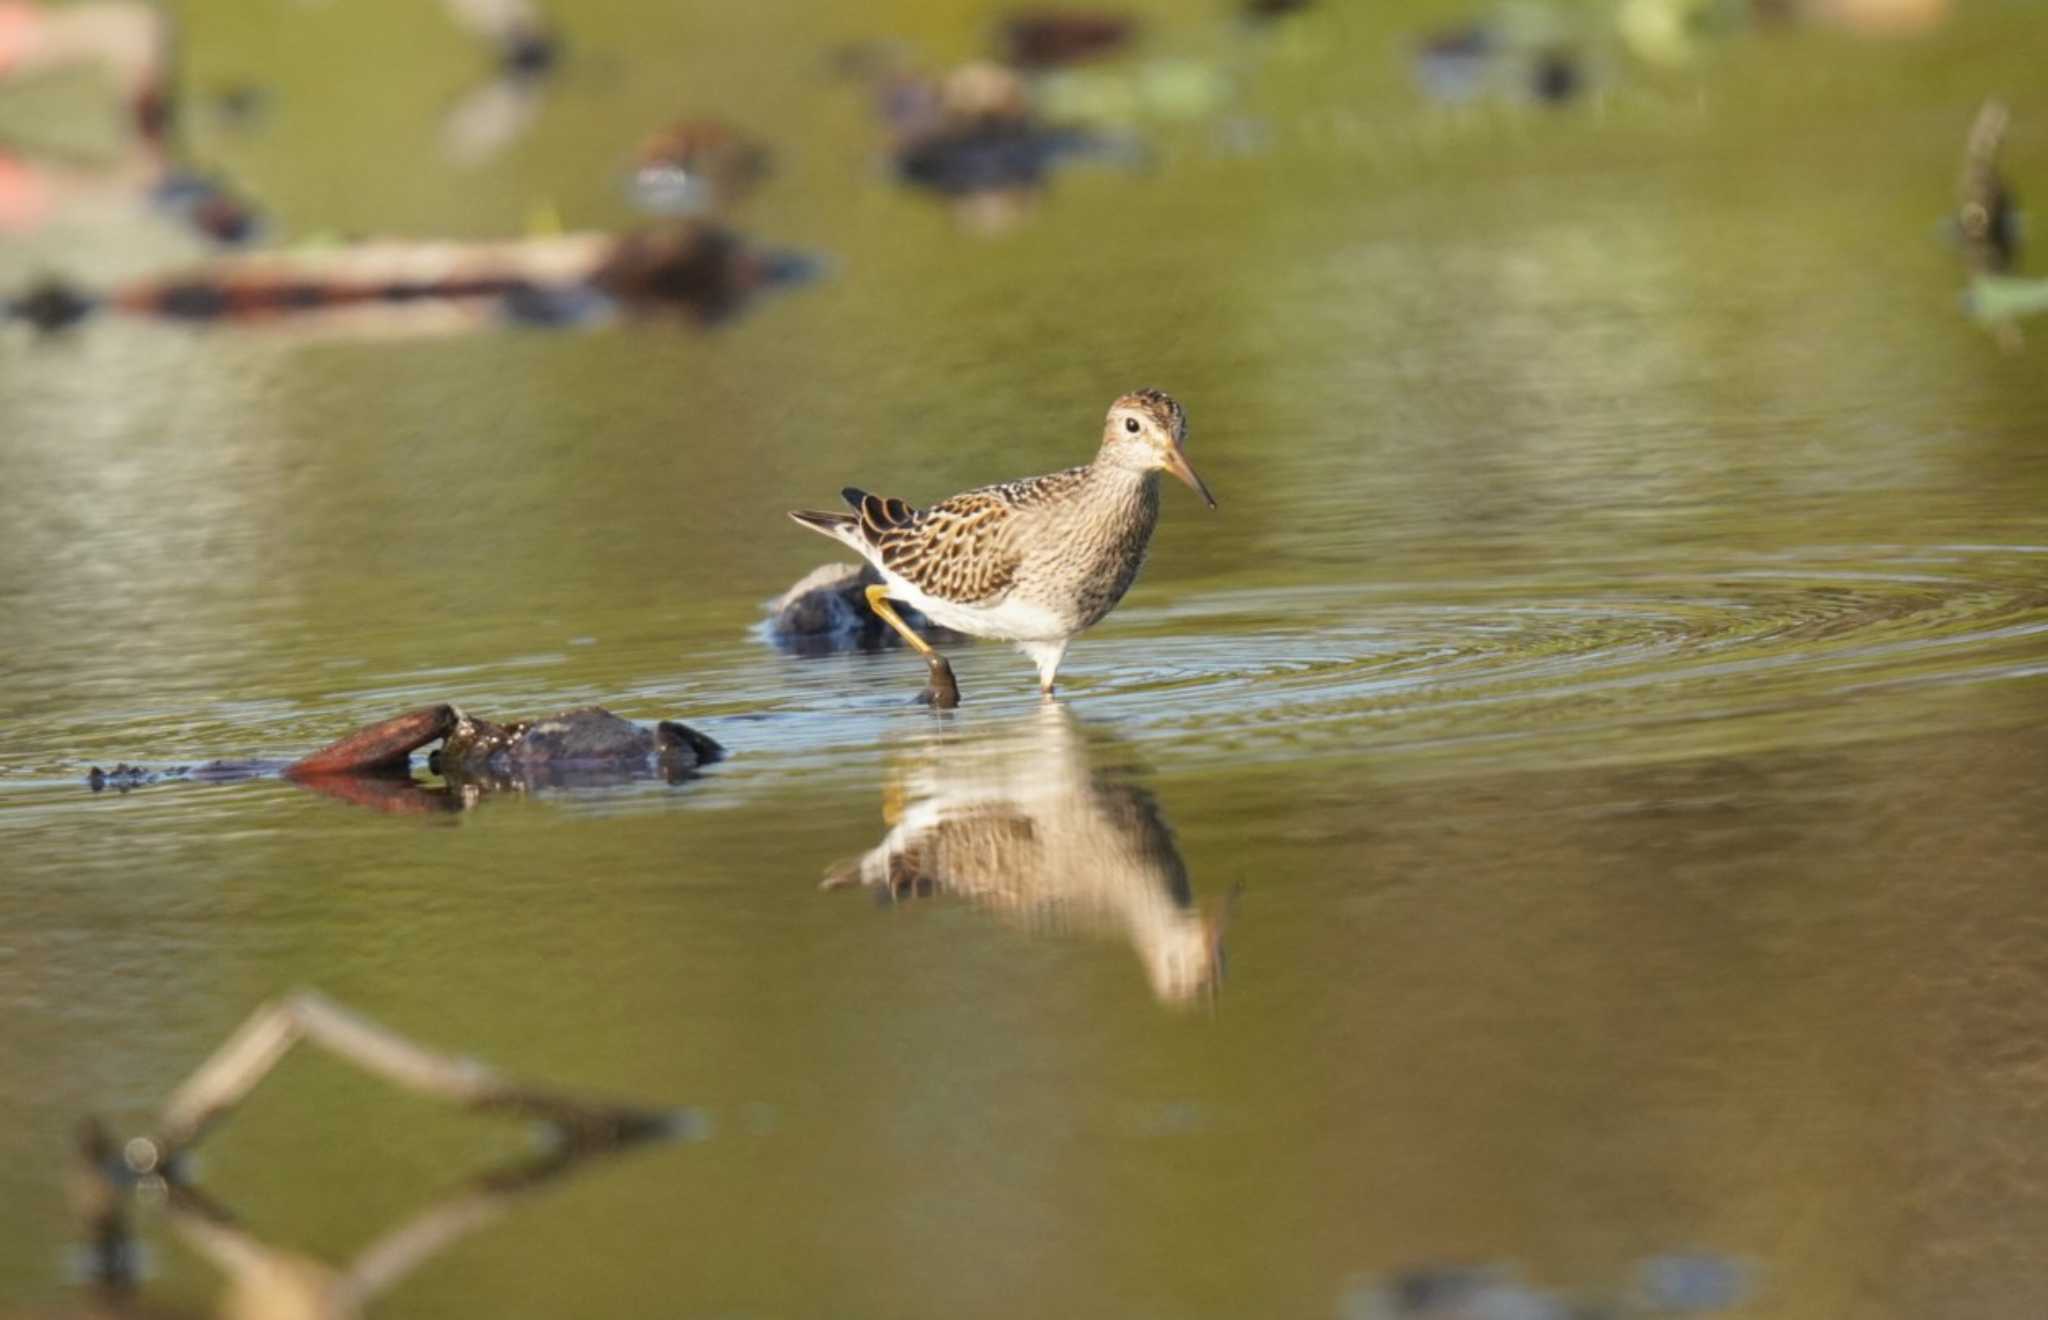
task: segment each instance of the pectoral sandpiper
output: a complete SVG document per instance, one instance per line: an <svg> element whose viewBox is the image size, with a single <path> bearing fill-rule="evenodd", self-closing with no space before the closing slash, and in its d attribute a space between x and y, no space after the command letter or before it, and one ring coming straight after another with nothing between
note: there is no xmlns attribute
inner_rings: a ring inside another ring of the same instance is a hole
<svg viewBox="0 0 2048 1320"><path fill-rule="evenodd" d="M849 486L841 494L857 514L793 511L795 521L849 545L880 572L885 581L866 590L870 607L924 657L931 671L925 698L942 708L958 704L958 688L948 662L903 622L887 602L891 598L911 604L936 623L968 635L1012 641L1037 664L1042 692L1050 697L1059 663L1070 640L1108 615L1136 579L1159 512L1158 474L1171 471L1213 507L1216 503L1183 454L1187 425L1182 407L1164 392L1141 390L1118 398L1108 412L1100 448L1093 462L1064 471L970 490L921 509Z"/></svg>

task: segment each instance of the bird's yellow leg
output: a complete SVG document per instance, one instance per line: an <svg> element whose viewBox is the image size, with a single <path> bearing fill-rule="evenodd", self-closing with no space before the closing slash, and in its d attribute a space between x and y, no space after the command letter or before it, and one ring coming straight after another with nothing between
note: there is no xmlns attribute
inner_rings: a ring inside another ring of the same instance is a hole
<svg viewBox="0 0 2048 1320"><path fill-rule="evenodd" d="M865 597L872 611L899 634L913 649L925 659L930 669L930 683L925 694L933 705L943 708L957 706L959 699L958 688L949 664L936 650L904 622L887 600L887 585L875 584L866 588Z"/></svg>
<svg viewBox="0 0 2048 1320"><path fill-rule="evenodd" d="M865 589L865 597L872 611L899 634L912 648L929 661L937 657L936 651L901 618L887 600L887 586L883 584L872 584Z"/></svg>

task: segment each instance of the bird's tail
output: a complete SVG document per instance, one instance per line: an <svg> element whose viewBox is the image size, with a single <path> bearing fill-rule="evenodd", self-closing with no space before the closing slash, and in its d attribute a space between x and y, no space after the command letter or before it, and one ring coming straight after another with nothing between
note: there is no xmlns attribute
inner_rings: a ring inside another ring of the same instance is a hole
<svg viewBox="0 0 2048 1320"><path fill-rule="evenodd" d="M799 524L825 535L844 541L855 531L857 520L854 515L810 510L796 510L789 513L790 517Z"/></svg>

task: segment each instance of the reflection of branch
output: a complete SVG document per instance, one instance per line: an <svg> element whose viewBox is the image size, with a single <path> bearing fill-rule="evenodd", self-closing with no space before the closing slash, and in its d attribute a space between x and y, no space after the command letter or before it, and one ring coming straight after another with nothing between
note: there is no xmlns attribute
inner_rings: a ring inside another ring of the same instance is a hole
<svg viewBox="0 0 2048 1320"><path fill-rule="evenodd" d="M518 1199L602 1155L620 1152L645 1140L692 1134L699 1126L692 1111L661 1112L594 1102L511 1081L479 1061L433 1052L314 993L302 991L262 1006L170 1096L156 1136L119 1147L91 1120L81 1128L73 1202L94 1251L93 1278L109 1301L124 1302L132 1283L127 1190L142 1182L162 1191L171 1223L181 1239L230 1278L227 1314L351 1317L446 1247L505 1214ZM182 1177L178 1158L245 1099L301 1037L398 1086L476 1110L522 1115L549 1123L557 1139L543 1155L480 1175L371 1243L344 1269L266 1242Z"/></svg>
<svg viewBox="0 0 2048 1320"><path fill-rule="evenodd" d="M468 1235L506 1215L522 1197L582 1167L588 1159L628 1149L639 1138L627 1136L607 1145L561 1145L542 1156L473 1178L453 1194L419 1212L366 1246L342 1271L266 1243L242 1226L230 1212L190 1185L171 1183L167 1203L172 1225L185 1242L231 1278L238 1293L269 1303L294 1303L293 1314L354 1316L429 1260Z"/></svg>
<svg viewBox="0 0 2048 1320"><path fill-rule="evenodd" d="M158 1150L162 1162L196 1142L212 1124L243 1100L302 1036L402 1088L475 1109L506 1112L543 1120L559 1126L574 1144L601 1143L659 1131L669 1123L668 1115L608 1105L594 1104L512 1082L476 1060L434 1053L312 992L303 991L259 1008L168 1100L160 1120Z"/></svg>

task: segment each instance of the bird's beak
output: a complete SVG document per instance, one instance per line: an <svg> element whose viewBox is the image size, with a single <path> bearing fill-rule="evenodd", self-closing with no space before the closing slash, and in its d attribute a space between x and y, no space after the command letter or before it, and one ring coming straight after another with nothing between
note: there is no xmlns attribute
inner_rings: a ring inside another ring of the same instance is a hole
<svg viewBox="0 0 2048 1320"><path fill-rule="evenodd" d="M1201 479L1192 467L1178 446L1170 446L1165 451L1165 465L1167 469L1198 493L1210 508L1217 508L1217 503Z"/></svg>

